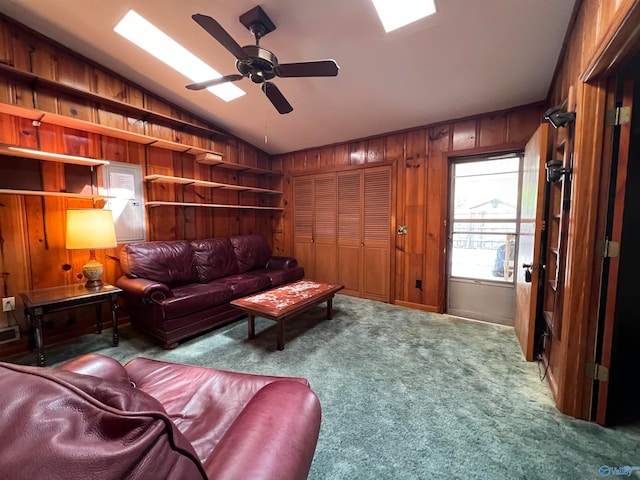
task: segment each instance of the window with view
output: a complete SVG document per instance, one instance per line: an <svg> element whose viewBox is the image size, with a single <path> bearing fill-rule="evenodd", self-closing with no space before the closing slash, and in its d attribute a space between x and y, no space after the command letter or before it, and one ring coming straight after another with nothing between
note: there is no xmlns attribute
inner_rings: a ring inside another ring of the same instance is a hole
<svg viewBox="0 0 640 480"><path fill-rule="evenodd" d="M518 215L518 199L520 156L515 154L496 158L455 162L452 168L452 193L450 241L450 276L456 277L504 282L513 282L514 263L516 256L516 243Z"/></svg>

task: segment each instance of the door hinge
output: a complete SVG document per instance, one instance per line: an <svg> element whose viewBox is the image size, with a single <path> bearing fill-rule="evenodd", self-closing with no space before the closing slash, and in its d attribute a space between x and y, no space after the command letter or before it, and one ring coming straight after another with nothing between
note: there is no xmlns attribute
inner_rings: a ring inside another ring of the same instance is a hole
<svg viewBox="0 0 640 480"><path fill-rule="evenodd" d="M624 124L630 122L631 118L631 107L628 106L624 107L617 107L606 111L605 124L609 126L615 126Z"/></svg>
<svg viewBox="0 0 640 480"><path fill-rule="evenodd" d="M611 241L606 239L604 240L600 240L596 242L596 253L601 256L605 258L619 257L620 247L619 242Z"/></svg>
<svg viewBox="0 0 640 480"><path fill-rule="evenodd" d="M586 371L587 377L596 380L604 382L608 382L609 378L609 373L607 368L600 365L596 363L587 363L586 367Z"/></svg>

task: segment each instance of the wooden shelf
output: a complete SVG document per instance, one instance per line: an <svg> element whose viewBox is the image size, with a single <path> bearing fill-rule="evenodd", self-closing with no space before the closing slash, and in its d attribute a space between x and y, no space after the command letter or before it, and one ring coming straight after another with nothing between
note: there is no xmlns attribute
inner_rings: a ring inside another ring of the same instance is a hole
<svg viewBox="0 0 640 480"><path fill-rule="evenodd" d="M151 182L166 183L189 185L210 188L218 188L226 190L231 190L254 193L267 194L281 194L284 192L256 187L237 185L227 184L216 182L192 179L188 178L170 176L164 175L154 174L145 176L144 179Z"/></svg>
<svg viewBox="0 0 640 480"><path fill-rule="evenodd" d="M7 145L0 145L0 155L35 159L62 163L71 164L90 166L108 165L110 161L98 159L53 153Z"/></svg>
<svg viewBox="0 0 640 480"><path fill-rule="evenodd" d="M101 200L114 197L103 196L101 195L89 195L73 193L41 191L27 190L5 189L0 189L0 194L22 195L39 196L46 196L61 197L78 199L97 200Z"/></svg>
<svg viewBox="0 0 640 480"><path fill-rule="evenodd" d="M3 113L28 119L37 122L47 123L59 126L77 129L97 134L108 136L149 146L153 146L183 153L197 154L210 152L208 150L179 143L161 139L150 136L103 125L67 116L34 109L27 108L9 104L0 103L0 113Z"/></svg>
<svg viewBox="0 0 640 480"><path fill-rule="evenodd" d="M209 157L215 160L200 163L245 173L251 173L263 175L283 175L281 173L259 168L237 164L223 160L221 154L207 149L161 139L147 135L103 125L67 116L5 103L0 103L0 113L7 114L31 120L35 122L41 122L64 127L72 128L146 145L194 155L201 158Z"/></svg>
<svg viewBox="0 0 640 480"><path fill-rule="evenodd" d="M159 113L118 100L102 96L98 94L39 76L31 73L20 70L5 64L0 63L0 71L16 79L47 88L51 89L105 106L131 116L137 117L144 121L153 121L160 125L166 125L179 130L187 130L193 133L209 136L214 136L220 140L230 138L227 133L209 127L205 127Z"/></svg>
<svg viewBox="0 0 640 480"><path fill-rule="evenodd" d="M279 207L256 206L242 205L213 204L182 202L153 201L152 201L146 203L147 207L175 206L184 207L194 207L217 208L234 209L257 210L277 210L275 211L283 210L283 208Z"/></svg>
<svg viewBox="0 0 640 480"><path fill-rule="evenodd" d="M222 168L244 172L266 175L282 175L281 173L259 168L228 162L223 160L221 154L210 154L205 153L196 155L196 162L212 166L218 166Z"/></svg>
<svg viewBox="0 0 640 480"><path fill-rule="evenodd" d="M248 191L252 193L265 194L275 194L273 195L283 194L283 192L281 191L274 190L262 188L254 187L249 187Z"/></svg>
<svg viewBox="0 0 640 480"><path fill-rule="evenodd" d="M0 144L0 155L23 158L28 158L46 161L69 164L88 166L92 167L97 166L107 165L111 162L105 160L46 152L38 150L28 149L15 146ZM58 192L35 190L7 189L0 189L0 194L40 196L59 197L78 199L85 199L94 201L107 199L112 197L101 195L90 195L78 193Z"/></svg>

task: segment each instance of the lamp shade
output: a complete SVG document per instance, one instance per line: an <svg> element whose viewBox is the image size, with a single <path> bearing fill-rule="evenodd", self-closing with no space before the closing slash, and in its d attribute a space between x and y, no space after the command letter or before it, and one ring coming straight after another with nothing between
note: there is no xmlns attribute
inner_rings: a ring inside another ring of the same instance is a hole
<svg viewBox="0 0 640 480"><path fill-rule="evenodd" d="M100 209L69 209L67 213L66 236L66 249L87 249L91 250L98 249L113 248L117 246L117 243L112 211Z"/></svg>

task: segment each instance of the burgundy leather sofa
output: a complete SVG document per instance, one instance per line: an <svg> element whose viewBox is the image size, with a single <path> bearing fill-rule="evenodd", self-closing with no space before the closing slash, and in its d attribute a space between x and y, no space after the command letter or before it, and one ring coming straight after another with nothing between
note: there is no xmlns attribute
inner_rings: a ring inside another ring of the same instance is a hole
<svg viewBox="0 0 640 480"><path fill-rule="evenodd" d="M290 480L307 478L318 438L321 416L318 398L304 378L260 376L137 358L123 366L113 358L91 353L55 368L30 367L0 362L0 408L3 418L0 429L4 441L0 447L0 477L15 480L41 478L66 480L85 479L99 480L150 479L177 480L205 479L228 480Z"/></svg>
<svg viewBox="0 0 640 480"><path fill-rule="evenodd" d="M295 258L272 256L272 251L265 237L261 235L244 235L238 236L191 241L186 240L145 242L125 245L120 252L120 262L124 274L115 284L122 289L134 325L162 342L165 348L174 348L178 341L199 333L226 322L242 317L244 313L228 304L231 300L301 279L304 275L304 269L299 267Z"/></svg>

